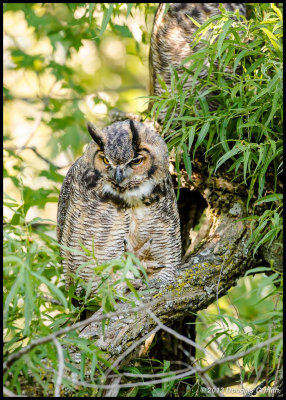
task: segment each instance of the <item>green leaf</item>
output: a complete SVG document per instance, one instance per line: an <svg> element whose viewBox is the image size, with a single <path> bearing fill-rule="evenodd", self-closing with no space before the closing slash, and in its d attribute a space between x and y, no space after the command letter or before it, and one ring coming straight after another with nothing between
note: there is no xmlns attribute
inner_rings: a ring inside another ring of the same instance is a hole
<svg viewBox="0 0 286 400"><path fill-rule="evenodd" d="M270 229L265 235L258 243L255 247L253 251L253 253L254 255L260 246L268 241L273 241L273 240L276 236L277 231L275 230L277 229Z"/></svg>
<svg viewBox="0 0 286 400"><path fill-rule="evenodd" d="M272 100L272 106L271 111L266 122L264 123L264 127L262 132L264 132L269 123L271 122L276 112L280 109L280 104L279 106L278 102L282 96L282 92L281 90L281 94L279 90L277 90L274 94L274 96Z"/></svg>
<svg viewBox="0 0 286 400"><path fill-rule="evenodd" d="M187 147L185 143L182 144L183 152L183 158L185 167L188 175L191 181L192 179L192 166L190 158Z"/></svg>
<svg viewBox="0 0 286 400"><path fill-rule="evenodd" d="M258 369L261 359L262 361L263 355L263 351L264 350L260 349L254 353L254 357L253 360L256 373L257 375L258 371Z"/></svg>
<svg viewBox="0 0 286 400"><path fill-rule="evenodd" d="M220 59L221 55L222 45L229 30L233 22L233 20L229 19L230 20L226 21L222 29L222 32L220 33L217 45L217 55Z"/></svg>
<svg viewBox="0 0 286 400"><path fill-rule="evenodd" d="M196 129L196 125L192 125L189 129L188 134L189 139L188 142L188 150L189 152L192 146L193 141L194 141Z"/></svg>
<svg viewBox="0 0 286 400"><path fill-rule="evenodd" d="M229 65L230 61L233 57L235 53L235 49L233 48L228 48L227 51L227 55L224 61L223 66L223 70L224 72Z"/></svg>
<svg viewBox="0 0 286 400"><path fill-rule="evenodd" d="M19 288L22 287L24 278L24 268L21 268L16 279L15 280L6 298L3 314L3 324L5 328L5 325L8 315L9 306L10 304L18 293Z"/></svg>
<svg viewBox="0 0 286 400"><path fill-rule="evenodd" d="M195 146L193 154L193 158L194 156L196 151L200 144L202 143L206 136L209 131L210 123L209 121L204 123L198 135L198 137Z"/></svg>
<svg viewBox="0 0 286 400"><path fill-rule="evenodd" d="M208 18L201 26L199 23L189 16L188 16L195 25L198 26L198 30L196 31L195 36L197 37L199 33L201 33L203 30L205 33L205 28L206 28L210 25L211 25L213 21L223 18L222 17L220 14L218 14Z"/></svg>
<svg viewBox="0 0 286 400"><path fill-rule="evenodd" d="M129 26L123 25L113 25L113 29L116 33L122 37L129 38L133 38L133 36L128 27Z"/></svg>
<svg viewBox="0 0 286 400"><path fill-rule="evenodd" d="M31 279L29 272L26 268L25 271L24 275L25 289L25 296L24 309L25 325L24 332L23 330L24 335L29 335L30 331L30 330L29 326L33 316L34 301L33 290Z"/></svg>
<svg viewBox="0 0 286 400"><path fill-rule="evenodd" d="M105 9L104 14L100 31L98 35L99 37L102 36L102 35L106 29L107 26L111 18L114 6L114 3L109 3L108 9Z"/></svg>
<svg viewBox="0 0 286 400"><path fill-rule="evenodd" d="M257 325L261 325L266 323L267 322L268 322L274 318L277 317L281 319L282 319L282 312L275 311L271 312L266 313L266 317L258 320L253 321L253 324Z"/></svg>
<svg viewBox="0 0 286 400"><path fill-rule="evenodd" d="M261 30L265 33L276 50L282 51L282 49L278 41L277 40L276 36L266 28L261 28Z"/></svg>
<svg viewBox="0 0 286 400"><path fill-rule="evenodd" d="M223 122L221 127L219 131L219 135L221 142L222 145L225 151L228 152L230 149L227 140L227 128L229 121L228 119L225 119Z"/></svg>
<svg viewBox="0 0 286 400"><path fill-rule="evenodd" d="M244 181L246 185L246 175L249 164L248 165L249 158L251 153L250 148L247 147L243 154L243 171Z"/></svg>
<svg viewBox="0 0 286 400"><path fill-rule="evenodd" d="M273 271L270 269L272 268L266 267L257 267L253 268L249 270L245 273L245 277L246 276L250 274L265 272Z"/></svg>
<svg viewBox="0 0 286 400"><path fill-rule="evenodd" d="M128 18L131 12L131 10L133 6L134 3L127 3L127 6L126 19Z"/></svg>
<svg viewBox="0 0 286 400"><path fill-rule="evenodd" d="M57 298L63 305L66 309L68 306L67 301L64 295L59 288L58 288L47 279L43 276L33 271L29 272L37 279L39 280L47 286L50 290Z"/></svg>
<svg viewBox="0 0 286 400"><path fill-rule="evenodd" d="M247 74L249 75L261 64L266 61L264 57L262 57L260 58L250 65L250 66L246 71L246 76Z"/></svg>
<svg viewBox="0 0 286 400"><path fill-rule="evenodd" d="M234 74L236 70L241 59L247 56L251 56L250 55L255 53L255 51L253 50L246 49L244 50L243 50L239 53L234 62L233 68L233 72Z"/></svg>
<svg viewBox="0 0 286 400"><path fill-rule="evenodd" d="M88 3L89 7L89 12L88 10L89 16L89 24L91 24L92 20L93 12L95 5L95 3Z"/></svg>
<svg viewBox="0 0 286 400"><path fill-rule="evenodd" d="M215 171L215 173L217 169L230 158L234 156L238 153L241 152L241 149L236 146L222 156L218 161L216 165Z"/></svg>
<svg viewBox="0 0 286 400"><path fill-rule="evenodd" d="M282 201L283 199L283 194L273 193L275 194L272 194L265 196L264 197L257 200L256 199L255 205L258 205L262 203L278 201Z"/></svg>
<svg viewBox="0 0 286 400"><path fill-rule="evenodd" d="M277 6L276 7L274 3L271 3L271 7L277 14L280 20L284 19L283 18L282 14L279 8Z"/></svg>
<svg viewBox="0 0 286 400"><path fill-rule="evenodd" d="M157 77L159 83L163 89L167 92L169 91L168 87L165 82L162 76L163 75L158 74Z"/></svg>
<svg viewBox="0 0 286 400"><path fill-rule="evenodd" d="M170 4L169 3L165 3L164 11L163 15L164 17L167 13L169 9Z"/></svg>
<svg viewBox="0 0 286 400"><path fill-rule="evenodd" d="M190 16L191 15L186 14L189 19L190 19L193 24L199 28L201 27L201 24L195 20L195 19Z"/></svg>

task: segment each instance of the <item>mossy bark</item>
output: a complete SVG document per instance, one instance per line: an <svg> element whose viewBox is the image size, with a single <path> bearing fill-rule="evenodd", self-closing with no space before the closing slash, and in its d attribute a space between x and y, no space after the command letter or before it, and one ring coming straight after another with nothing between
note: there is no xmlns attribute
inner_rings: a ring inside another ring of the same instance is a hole
<svg viewBox="0 0 286 400"><path fill-rule="evenodd" d="M211 220L209 233L188 257L187 261L178 269L175 284L160 289L147 295L142 296L142 302L149 303L156 299L158 303L150 308L163 324L171 326L205 308L227 292L230 288L236 285L238 279L243 276L246 270L254 265L255 261L249 254L245 245L248 238L249 232L246 222L239 219L243 214L243 203L236 199L235 203L230 203L227 212L222 212L208 205L207 215ZM111 320L102 335L101 323L93 323L85 328L81 333L82 336L97 337L96 345L108 351L112 363L137 340L151 331L157 325L145 310L135 314ZM131 353L125 361L139 354L140 348ZM118 304L118 311L126 308L126 304ZM234 204L240 204L235 209L240 210L233 215Z"/></svg>

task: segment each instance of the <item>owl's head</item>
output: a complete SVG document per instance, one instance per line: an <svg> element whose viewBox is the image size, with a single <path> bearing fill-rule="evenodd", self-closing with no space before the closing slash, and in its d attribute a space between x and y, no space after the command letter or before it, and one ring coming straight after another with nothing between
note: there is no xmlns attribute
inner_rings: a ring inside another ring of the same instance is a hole
<svg viewBox="0 0 286 400"><path fill-rule="evenodd" d="M131 197L141 198L150 194L158 182L163 180L168 172L168 154L167 147L163 139L154 131L142 123L131 120L127 120L122 122L116 122L100 130L91 123L87 124L88 130L93 140L87 147L84 157L89 165L93 169L101 183L101 187L104 192L113 195L115 195L127 200Z"/></svg>

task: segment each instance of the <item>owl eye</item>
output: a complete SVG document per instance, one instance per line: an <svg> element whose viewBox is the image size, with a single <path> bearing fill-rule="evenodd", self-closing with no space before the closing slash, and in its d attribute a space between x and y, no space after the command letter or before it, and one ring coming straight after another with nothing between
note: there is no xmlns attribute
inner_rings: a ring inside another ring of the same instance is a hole
<svg viewBox="0 0 286 400"><path fill-rule="evenodd" d="M134 165L138 165L142 163L144 159L144 157L140 157L142 158L132 160L131 164Z"/></svg>
<svg viewBox="0 0 286 400"><path fill-rule="evenodd" d="M109 162L107 158L106 157L102 157L102 159L104 163L104 164L109 165Z"/></svg>

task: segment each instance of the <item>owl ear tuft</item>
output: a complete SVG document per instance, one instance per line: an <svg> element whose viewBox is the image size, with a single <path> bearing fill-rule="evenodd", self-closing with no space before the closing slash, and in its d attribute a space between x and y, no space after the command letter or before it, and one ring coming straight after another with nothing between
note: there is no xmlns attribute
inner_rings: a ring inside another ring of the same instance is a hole
<svg viewBox="0 0 286 400"><path fill-rule="evenodd" d="M132 146L135 153L137 151L140 144L140 140L138 130L136 128L133 120L130 120L130 127L132 134Z"/></svg>
<svg viewBox="0 0 286 400"><path fill-rule="evenodd" d="M104 146L103 141L101 136L101 132L96 126L89 122L87 122L87 128L90 135L96 144L97 144L102 150Z"/></svg>

